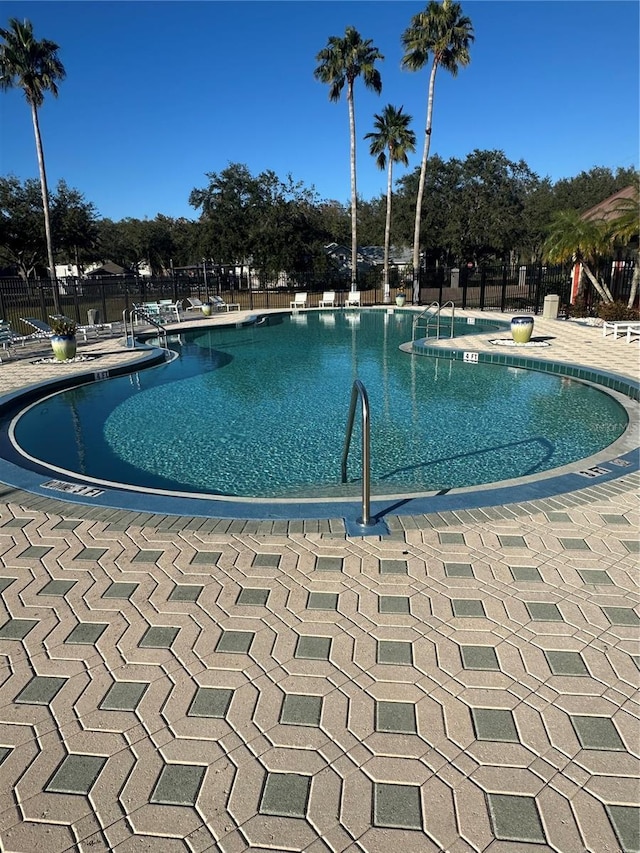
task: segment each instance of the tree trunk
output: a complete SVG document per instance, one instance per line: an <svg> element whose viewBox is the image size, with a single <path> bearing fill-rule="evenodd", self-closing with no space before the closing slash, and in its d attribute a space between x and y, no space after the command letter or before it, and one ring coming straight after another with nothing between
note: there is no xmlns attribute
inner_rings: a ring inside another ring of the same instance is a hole
<svg viewBox="0 0 640 853"><path fill-rule="evenodd" d="M54 309L54 314L61 314L58 293L50 223L49 201L45 167L38 118L37 109L35 105L31 104L33 122L39 168L45 225L45 232L47 247L48 263L50 272Z"/></svg>
<svg viewBox="0 0 640 853"><path fill-rule="evenodd" d="M628 309L633 309L640 281L640 252L638 252L636 258L629 299L627 305Z"/></svg>
<svg viewBox="0 0 640 853"><path fill-rule="evenodd" d="M432 121L435 81L438 64L437 59L434 60L430 76L425 136L416 206L413 251L413 293L412 300L414 304L419 304L420 236L421 214L426 174L426 168L429 155Z"/></svg>
<svg viewBox="0 0 640 853"><path fill-rule="evenodd" d="M385 226L384 249L383 280L383 302L386 304L390 303L389 270L389 256L392 200L392 181L393 151L390 145L389 150L387 187L387 201Z"/></svg>
<svg viewBox="0 0 640 853"><path fill-rule="evenodd" d="M351 231L352 239L351 282L351 291L357 291L357 200L356 177L356 141L355 120L353 96L353 82L349 80L348 87L348 96L347 96L349 112L350 136L350 169L351 191Z"/></svg>
<svg viewBox="0 0 640 853"><path fill-rule="evenodd" d="M613 298L607 288L601 284L588 265L585 261L582 261L582 266L585 274L593 286L604 302L608 303L613 302Z"/></svg>

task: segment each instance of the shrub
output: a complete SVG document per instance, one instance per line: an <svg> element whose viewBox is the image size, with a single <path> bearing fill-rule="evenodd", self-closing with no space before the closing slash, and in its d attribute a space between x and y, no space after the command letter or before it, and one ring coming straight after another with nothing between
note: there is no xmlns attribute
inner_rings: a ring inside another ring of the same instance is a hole
<svg viewBox="0 0 640 853"><path fill-rule="evenodd" d="M76 334L77 328L77 324L72 319L65 317L54 317L51 322L51 327L54 335L59 336L72 336Z"/></svg>
<svg viewBox="0 0 640 853"><path fill-rule="evenodd" d="M594 314L583 298L579 298L572 304L566 304L566 316L579 318L592 316Z"/></svg>
<svg viewBox="0 0 640 853"><path fill-rule="evenodd" d="M625 302L615 302L611 303L600 303L597 307L597 316L606 322L621 321L634 321L640 319L640 311L633 309L629 309Z"/></svg>

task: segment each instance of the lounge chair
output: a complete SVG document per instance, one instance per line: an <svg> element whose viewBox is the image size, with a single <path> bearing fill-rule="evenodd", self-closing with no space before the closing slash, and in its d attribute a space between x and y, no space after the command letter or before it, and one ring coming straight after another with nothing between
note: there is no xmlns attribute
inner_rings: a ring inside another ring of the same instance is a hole
<svg viewBox="0 0 640 853"><path fill-rule="evenodd" d="M323 292L323 296L319 303L319 308L330 307L335 307L335 303L336 297L335 291Z"/></svg>
<svg viewBox="0 0 640 853"><path fill-rule="evenodd" d="M619 333L624 336L630 329L640 329L640 323L637 321L606 321L602 323L603 337L607 336L609 330L611 330L614 339L617 339Z"/></svg>
<svg viewBox="0 0 640 853"><path fill-rule="evenodd" d="M293 301L290 302L290 308L294 310L298 310L301 308L307 308L307 292L297 292Z"/></svg>
<svg viewBox="0 0 640 853"><path fill-rule="evenodd" d="M240 303L228 303L223 300L220 296L212 296L210 300L213 303L215 311L223 311L240 310Z"/></svg>
<svg viewBox="0 0 640 853"><path fill-rule="evenodd" d="M346 295L345 307L361 306L361 300L360 291L351 291Z"/></svg>
<svg viewBox="0 0 640 853"><path fill-rule="evenodd" d="M197 310L201 310L203 303L199 298L195 297L188 297L187 300L188 304L185 311Z"/></svg>
<svg viewBox="0 0 640 853"><path fill-rule="evenodd" d="M35 335L21 335L15 332L11 327L10 323L5 321L0 321L0 345L6 356L9 357L9 347L18 344L24 346L27 341L31 341L35 339ZM0 362L3 360L0 357Z"/></svg>
<svg viewBox="0 0 640 853"><path fill-rule="evenodd" d="M626 332L626 342L629 343L631 342L634 336L640 340L640 323L636 323L628 325Z"/></svg>

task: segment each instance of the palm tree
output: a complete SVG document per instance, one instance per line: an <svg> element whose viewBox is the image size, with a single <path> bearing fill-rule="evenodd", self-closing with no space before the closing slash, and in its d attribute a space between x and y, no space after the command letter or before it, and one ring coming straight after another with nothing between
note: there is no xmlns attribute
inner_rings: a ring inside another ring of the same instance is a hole
<svg viewBox="0 0 640 853"><path fill-rule="evenodd" d="M355 80L361 75L366 87L380 94L382 86L380 74L374 62L385 59L370 39L364 41L355 28L347 26L344 37L329 36L327 46L317 54L316 60L319 64L314 73L315 78L330 85L329 97L331 101L338 101L346 82L350 132L351 206L352 259L351 268L351 290L357 290L357 200L356 177L356 139L353 91Z"/></svg>
<svg viewBox="0 0 640 853"><path fill-rule="evenodd" d="M376 162L380 169L384 169L388 160L387 183L387 198L384 247L383 286L384 290L383 303L390 303L389 274L389 254L391 219L392 193L392 169L394 163L401 163L407 167L409 161L407 154L415 151L416 138L415 133L408 128L413 117L403 113L402 106L398 109L389 104L384 109L382 114L374 114L376 131L365 135L365 139L371 139L370 148L371 155L377 157Z"/></svg>
<svg viewBox="0 0 640 853"><path fill-rule="evenodd" d="M47 250L55 313L60 313L50 222L49 201L43 150L38 118L38 109L44 101L44 91L50 91L56 98L58 93L57 82L65 78L65 70L57 55L58 45L51 41L45 39L38 41L34 39L32 23L26 20L22 23L17 18L10 18L8 30L0 28L0 36L4 41L0 46L0 90L5 91L15 87L21 88L31 109L37 153L43 204Z"/></svg>
<svg viewBox="0 0 640 853"><path fill-rule="evenodd" d="M413 302L419 302L419 274L420 228L426 169L430 145L436 72L440 66L456 77L460 66L467 66L470 62L469 45L475 39L470 18L463 16L460 4L451 0L445 0L441 3L431 0L425 10L412 17L411 23L401 37L405 53L402 60L402 67L411 71L421 70L428 61L430 51L433 55L429 84L425 138L416 206L413 252Z"/></svg>
<svg viewBox="0 0 640 853"><path fill-rule="evenodd" d="M599 258L611 252L611 235L610 226L602 219L584 219L577 210L558 211L553 217L543 249L545 259L552 263L564 263L568 261L581 264L582 269L596 291L604 302L613 302L613 298L606 284L598 280L592 269L596 265Z"/></svg>

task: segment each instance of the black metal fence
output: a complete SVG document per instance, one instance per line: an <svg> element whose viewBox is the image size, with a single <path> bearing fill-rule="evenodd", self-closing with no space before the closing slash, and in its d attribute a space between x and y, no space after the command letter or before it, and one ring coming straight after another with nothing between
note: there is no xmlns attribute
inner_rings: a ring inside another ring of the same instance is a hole
<svg viewBox="0 0 640 853"><path fill-rule="evenodd" d="M98 313L101 322L116 322L136 303L167 298L186 301L190 296L205 300L210 294L220 294L226 301L239 303L244 310L289 309L293 291L308 291L310 307L316 306L326 289L338 292L337 304L342 303L351 283L343 277L301 273L293 275L281 274L273 281L246 271L242 276L222 277L210 274L167 278L113 277L98 279L61 279L57 282L60 310L80 323L88 322L89 311ZM541 313L546 294L559 294L561 307L568 305L570 292L570 267L532 265L514 267L506 265L453 269L441 267L421 271L420 279L420 304L453 302L456 307L507 312ZM47 322L54 309L52 285L49 280L25 280L17 278L0 278L0 320L9 321L15 330L27 332L31 330L19 321L21 317L36 317ZM617 300L627 300L630 292L633 261L611 263L601 272ZM382 274L377 268L359 276L358 283L363 305L383 304ZM393 298L402 281L395 270L391 280L391 294ZM411 301L411 286L407 281L407 298Z"/></svg>

